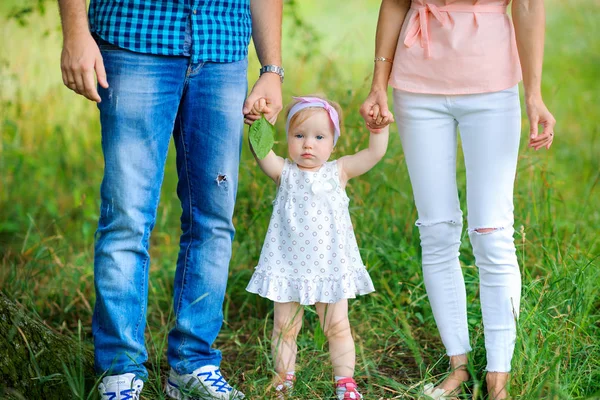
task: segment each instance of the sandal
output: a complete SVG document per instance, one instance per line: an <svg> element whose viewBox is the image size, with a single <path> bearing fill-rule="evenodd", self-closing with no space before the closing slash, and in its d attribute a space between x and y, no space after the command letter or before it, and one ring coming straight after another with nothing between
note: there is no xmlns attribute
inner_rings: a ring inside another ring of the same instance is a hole
<svg viewBox="0 0 600 400"><path fill-rule="evenodd" d="M276 398L279 400L283 400L287 398L291 395L296 378L294 374L286 374L285 379L279 384L274 387L276 394Z"/></svg>
<svg viewBox="0 0 600 400"><path fill-rule="evenodd" d="M423 394L435 400L458 400L457 396L458 392L457 390L449 391L440 388L436 388L432 383L426 383L424 386Z"/></svg>
<svg viewBox="0 0 600 400"><path fill-rule="evenodd" d="M357 385L354 379L350 377L338 380L335 384L336 388L336 395L338 400L358 399L362 399L363 397L357 390Z"/></svg>

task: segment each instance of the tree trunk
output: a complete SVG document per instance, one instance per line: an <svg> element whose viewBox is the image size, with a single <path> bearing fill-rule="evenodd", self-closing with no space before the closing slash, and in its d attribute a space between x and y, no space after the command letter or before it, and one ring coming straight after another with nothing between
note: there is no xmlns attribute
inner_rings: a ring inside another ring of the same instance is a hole
<svg viewBox="0 0 600 400"><path fill-rule="evenodd" d="M93 361L93 352L88 346L71 338L57 334L42 323L26 315L25 311L19 308L0 291L0 399L42 399L46 400L86 398L94 382Z"/></svg>

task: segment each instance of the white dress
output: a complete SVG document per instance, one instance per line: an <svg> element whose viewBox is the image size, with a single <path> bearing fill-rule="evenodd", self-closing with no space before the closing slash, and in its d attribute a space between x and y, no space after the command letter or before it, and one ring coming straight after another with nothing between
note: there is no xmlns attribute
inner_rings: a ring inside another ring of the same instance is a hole
<svg viewBox="0 0 600 400"><path fill-rule="evenodd" d="M303 171L293 162L286 159L280 180L279 188L273 204L273 212L258 264L246 290L277 302L297 302L304 305L311 305L317 303L334 303L340 300L374 292L373 283L361 259L348 209L349 199L340 183L337 161L327 162L316 172Z"/></svg>

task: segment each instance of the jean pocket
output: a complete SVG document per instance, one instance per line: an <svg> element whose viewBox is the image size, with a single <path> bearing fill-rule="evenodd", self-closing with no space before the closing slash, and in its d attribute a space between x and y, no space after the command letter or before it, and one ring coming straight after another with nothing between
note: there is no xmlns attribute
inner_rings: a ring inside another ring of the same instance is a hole
<svg viewBox="0 0 600 400"><path fill-rule="evenodd" d="M190 74L193 75L202 72L210 79L222 84L247 85L247 74L248 58L243 59L238 61L221 63L217 62L207 62L203 63L195 70Z"/></svg>

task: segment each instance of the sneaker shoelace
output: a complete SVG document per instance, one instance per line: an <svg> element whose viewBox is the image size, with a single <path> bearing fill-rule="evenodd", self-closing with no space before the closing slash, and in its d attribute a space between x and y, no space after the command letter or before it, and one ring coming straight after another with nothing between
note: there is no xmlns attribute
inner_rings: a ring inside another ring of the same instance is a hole
<svg viewBox="0 0 600 400"><path fill-rule="evenodd" d="M129 389L121 391L121 400L137 400L138 398L138 393L132 388L133 389ZM122 397L125 396L127 397Z"/></svg>
<svg viewBox="0 0 600 400"><path fill-rule="evenodd" d="M353 378L343 378L336 382L336 390L344 390L343 395L343 399L362 399L362 395L357 391L357 384Z"/></svg>
<svg viewBox="0 0 600 400"><path fill-rule="evenodd" d="M219 369L215 369L217 370L198 373L197 376L202 382L206 383L215 388L217 392L226 393L232 391L232 388L222 376ZM215 378L211 378L214 372Z"/></svg>
<svg viewBox="0 0 600 400"><path fill-rule="evenodd" d="M139 395L139 393L135 390L137 389L130 388L132 389L127 389L120 392L120 399L123 400L137 400ZM109 399L107 400L112 400L117 399L117 393L115 392L108 392L103 395L107 396L111 396L107 398Z"/></svg>

